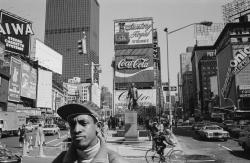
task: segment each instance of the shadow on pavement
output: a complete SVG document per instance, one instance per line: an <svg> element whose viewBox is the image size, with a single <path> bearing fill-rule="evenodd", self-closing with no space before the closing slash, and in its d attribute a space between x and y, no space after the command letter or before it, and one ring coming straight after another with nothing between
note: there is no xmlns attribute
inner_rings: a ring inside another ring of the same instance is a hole
<svg viewBox="0 0 250 163"><path fill-rule="evenodd" d="M245 150L233 150L235 151L231 151L230 153L235 156L238 157L245 159L250 160L250 156L249 153L245 152L243 151Z"/></svg>
<svg viewBox="0 0 250 163"><path fill-rule="evenodd" d="M176 127L178 128L173 127L173 133L177 136L183 136L190 137L194 137L195 135L194 131L189 127Z"/></svg>

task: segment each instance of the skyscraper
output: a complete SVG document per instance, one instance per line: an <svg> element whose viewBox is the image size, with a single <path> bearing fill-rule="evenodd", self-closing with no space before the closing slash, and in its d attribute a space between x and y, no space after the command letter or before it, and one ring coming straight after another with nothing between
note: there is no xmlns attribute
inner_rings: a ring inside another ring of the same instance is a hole
<svg viewBox="0 0 250 163"><path fill-rule="evenodd" d="M70 78L76 77L80 77L82 82L90 81L91 77L91 62L98 64L99 62L99 12L100 8L97 0L47 0L46 5L46 12L45 35L45 44L51 47L63 55L63 62L62 77L63 81L67 81ZM84 32L86 35L86 46L87 54L78 54L78 41L84 38Z"/></svg>

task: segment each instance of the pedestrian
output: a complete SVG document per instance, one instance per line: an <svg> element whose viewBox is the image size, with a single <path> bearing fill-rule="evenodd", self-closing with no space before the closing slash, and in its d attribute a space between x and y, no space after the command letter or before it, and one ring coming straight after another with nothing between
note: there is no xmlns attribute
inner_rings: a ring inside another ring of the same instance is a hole
<svg viewBox="0 0 250 163"><path fill-rule="evenodd" d="M145 124L146 123L145 125L148 137L149 141L153 140L152 139L151 133L152 121L150 120L146 120Z"/></svg>
<svg viewBox="0 0 250 163"><path fill-rule="evenodd" d="M161 120L158 126L157 125L159 132L163 132L164 130L164 128L163 121Z"/></svg>
<svg viewBox="0 0 250 163"><path fill-rule="evenodd" d="M39 124L38 128L37 129L36 136L35 145L36 147L41 144L41 145L45 145L45 139L43 129L42 124Z"/></svg>
<svg viewBox="0 0 250 163"><path fill-rule="evenodd" d="M25 141L27 138L26 129L25 131L25 126L23 125L19 132L20 132L19 137L19 146L22 147L24 146Z"/></svg>
<svg viewBox="0 0 250 163"><path fill-rule="evenodd" d="M151 133L153 142L152 140L152 149L155 149L155 141L157 137L159 134L159 130L157 126L158 126L157 122L153 122L153 124L151 128Z"/></svg>
<svg viewBox="0 0 250 163"><path fill-rule="evenodd" d="M103 128L104 136L105 140L107 141L109 129L107 123L108 122L104 122Z"/></svg>
<svg viewBox="0 0 250 163"><path fill-rule="evenodd" d="M115 152L107 148L107 146L105 142L100 135L100 129L98 124L100 116L100 110L97 105L91 102L85 102L80 104L75 103L73 104L67 104L60 107L57 111L58 115L69 123L70 128L70 132L72 140L71 139L71 144L68 150L61 153L54 159L53 163L71 163L75 162L94 163L98 162L113 163L125 163L129 162Z"/></svg>

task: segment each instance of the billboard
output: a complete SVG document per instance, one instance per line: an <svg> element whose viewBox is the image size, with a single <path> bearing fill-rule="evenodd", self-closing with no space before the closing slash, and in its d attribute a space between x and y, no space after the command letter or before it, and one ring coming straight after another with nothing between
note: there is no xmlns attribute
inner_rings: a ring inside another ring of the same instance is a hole
<svg viewBox="0 0 250 163"><path fill-rule="evenodd" d="M37 77L37 73L36 69L32 68L29 64L22 62L22 73L21 92L21 96L24 97L32 99L36 99L36 89Z"/></svg>
<svg viewBox="0 0 250 163"><path fill-rule="evenodd" d="M20 101L21 87L21 61L12 57L11 56L10 71L10 75L11 77L9 81L9 87L8 100L10 101L14 101L18 102Z"/></svg>
<svg viewBox="0 0 250 163"><path fill-rule="evenodd" d="M153 19L151 18L137 18L133 19L129 19L115 20L114 23L114 39L115 45L133 45L148 44L152 44L153 32Z"/></svg>
<svg viewBox="0 0 250 163"><path fill-rule="evenodd" d="M47 68L52 71L59 74L62 74L62 62L63 58L61 54L52 49L40 41L38 40L36 40L35 60L38 60L38 64L46 68Z"/></svg>
<svg viewBox="0 0 250 163"><path fill-rule="evenodd" d="M37 97L37 107L46 108L52 108L52 73L51 71L47 71L39 68L38 71L38 80Z"/></svg>
<svg viewBox="0 0 250 163"><path fill-rule="evenodd" d="M225 23L233 22L237 22L236 21L240 16L247 15L250 13L250 0L233 0L233 1L226 4L222 6L223 14L223 18Z"/></svg>
<svg viewBox="0 0 250 163"><path fill-rule="evenodd" d="M137 101L139 106L156 106L156 89L138 89L138 99ZM128 107L128 100L130 100L126 97L128 97L128 91L126 90L115 90L115 107L118 111L119 112L124 112Z"/></svg>
<svg viewBox="0 0 250 163"><path fill-rule="evenodd" d="M115 83L121 83L140 82L154 82L154 66L152 54L150 57L152 50L147 54L141 55L134 55L130 56L128 55L120 56L116 56L115 59Z"/></svg>
<svg viewBox="0 0 250 163"><path fill-rule="evenodd" d="M210 46L214 44L224 27L224 24L222 23L214 23L210 26L206 26L201 24L195 24L195 36L196 42L198 46Z"/></svg>
<svg viewBox="0 0 250 163"><path fill-rule="evenodd" d="M34 34L32 27L31 22L3 10L0 10L0 41L4 43L5 45L5 51L6 51L27 56L29 55L30 41L30 36Z"/></svg>

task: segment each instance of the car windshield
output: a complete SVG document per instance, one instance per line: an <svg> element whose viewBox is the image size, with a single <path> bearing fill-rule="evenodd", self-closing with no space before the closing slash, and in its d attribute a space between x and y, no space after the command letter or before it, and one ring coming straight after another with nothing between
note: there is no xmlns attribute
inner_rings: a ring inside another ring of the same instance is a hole
<svg viewBox="0 0 250 163"><path fill-rule="evenodd" d="M208 126L204 128L207 130L220 130L223 129L217 126Z"/></svg>

